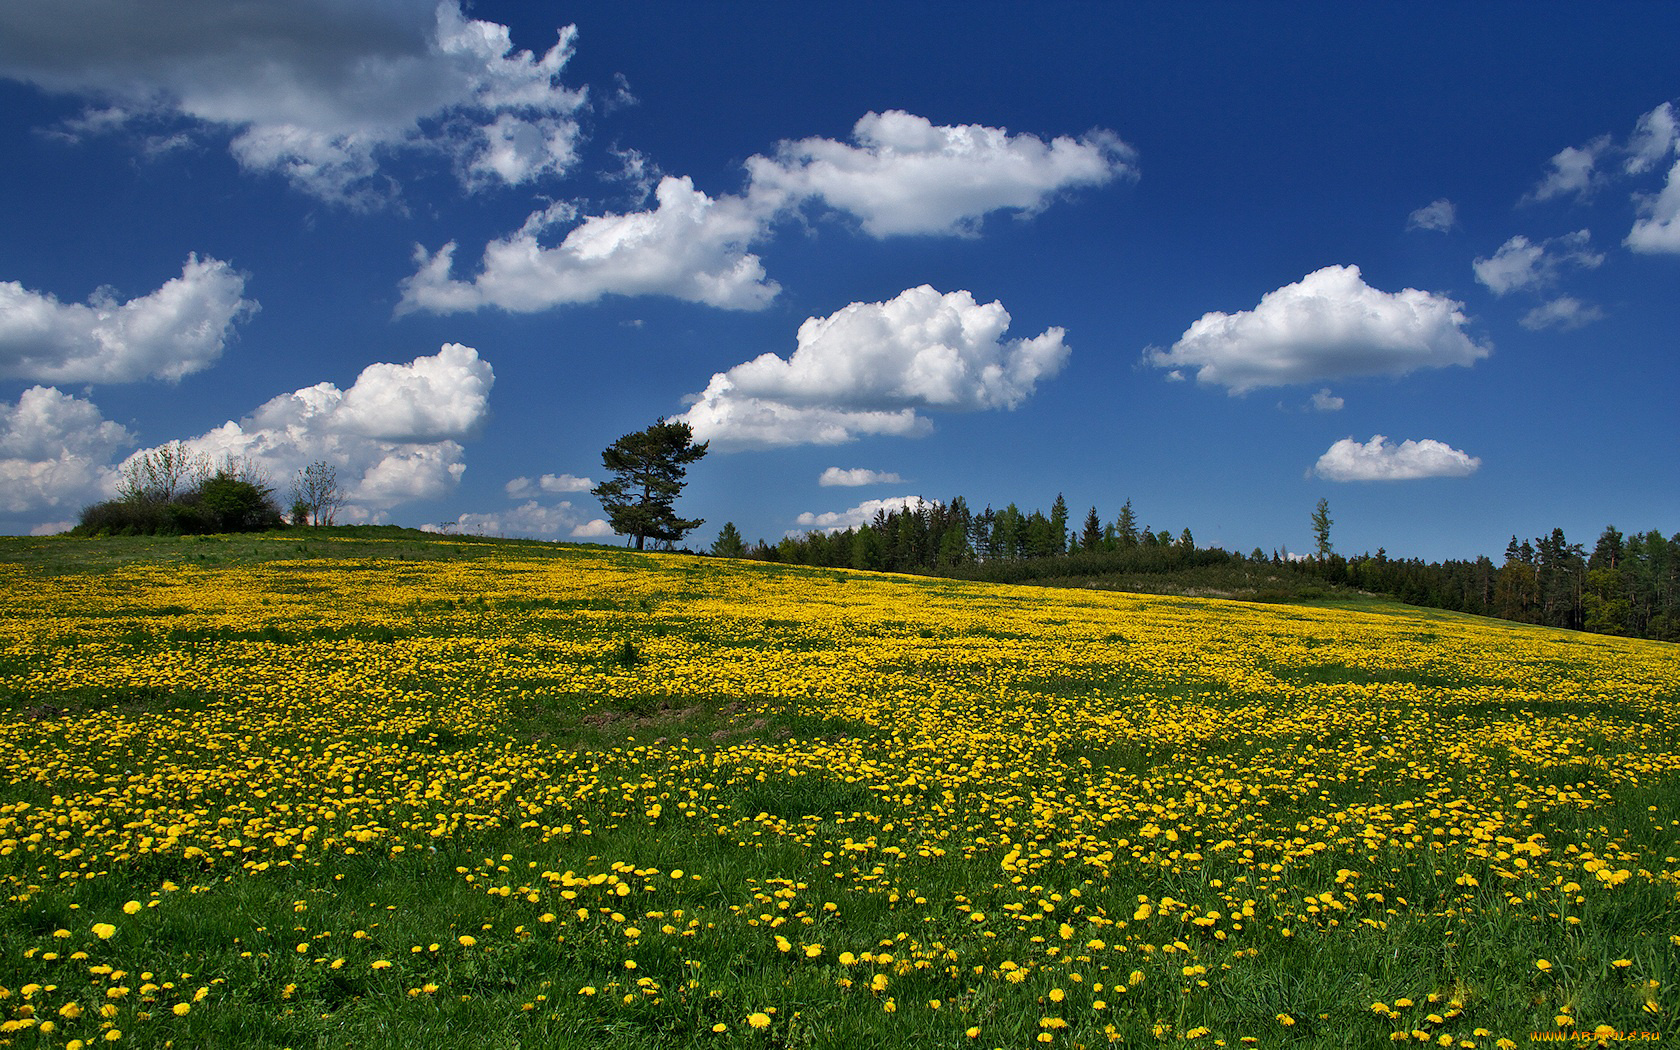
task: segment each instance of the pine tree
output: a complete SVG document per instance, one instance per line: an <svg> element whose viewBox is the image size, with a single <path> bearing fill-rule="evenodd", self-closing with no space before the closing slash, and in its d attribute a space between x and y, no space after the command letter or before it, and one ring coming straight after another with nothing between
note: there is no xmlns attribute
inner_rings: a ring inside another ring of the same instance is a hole
<svg viewBox="0 0 1680 1050"><path fill-rule="evenodd" d="M1139 535L1135 515L1129 498L1124 504L1115 525L1115 529L1119 546L1123 549L1127 549L1137 546L1139 542Z"/></svg>
<svg viewBox="0 0 1680 1050"><path fill-rule="evenodd" d="M624 435L602 452L603 465L617 476L590 490L600 500L615 533L634 537L637 550L642 550L647 539L671 545L705 522L701 519L680 519L675 513L672 505L684 486L687 466L705 456L710 443L693 444L690 424L660 419L646 430Z"/></svg>
<svg viewBox="0 0 1680 1050"><path fill-rule="evenodd" d="M1087 551L1093 551L1099 549L1103 539L1103 527L1096 508L1092 505L1084 522L1080 538L1081 548Z"/></svg>
<svg viewBox="0 0 1680 1050"><path fill-rule="evenodd" d="M743 558L746 552L746 548L742 536L733 522L726 522L712 546L710 552L715 556L727 558Z"/></svg>
<svg viewBox="0 0 1680 1050"><path fill-rule="evenodd" d="M1330 516L1327 498L1320 498L1311 519L1315 542L1315 553L1318 560L1322 561L1327 559L1333 551L1329 533L1334 520Z"/></svg>

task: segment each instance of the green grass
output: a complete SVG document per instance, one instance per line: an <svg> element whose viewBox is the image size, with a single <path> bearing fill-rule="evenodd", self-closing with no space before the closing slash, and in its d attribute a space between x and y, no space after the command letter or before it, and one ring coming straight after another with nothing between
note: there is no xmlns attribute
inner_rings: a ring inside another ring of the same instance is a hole
<svg viewBox="0 0 1680 1050"><path fill-rule="evenodd" d="M1044 590L1032 598L977 585L365 529L230 539L4 540L0 697L0 1017L21 1022L25 986L44 1008L0 1044L30 1048L101 1037L96 1008L118 1003L119 1046L900 1047L1190 1045L1387 1046L1396 1029L1485 1045L1557 1028L1557 1013L1674 1040L1680 961L1680 662L1662 645L1575 639L1378 602L1266 608ZM185 814L201 815L208 856L110 847ZM1599 887L1581 850L1633 871L1616 888ZM1508 854L1531 831L1543 832L1547 852L1520 871ZM714 619L692 614L692 601L726 595L735 603ZM561 872L618 879L582 888L566 899ZM179 572L206 565L202 593L172 587ZM891 952L893 962L840 963L842 953ZM57 1012L72 999L87 1011L74 1025ZM613 571L606 587L567 574ZM183 1018L169 1008L209 988ZM1134 920L1140 895L1160 913Z"/></svg>

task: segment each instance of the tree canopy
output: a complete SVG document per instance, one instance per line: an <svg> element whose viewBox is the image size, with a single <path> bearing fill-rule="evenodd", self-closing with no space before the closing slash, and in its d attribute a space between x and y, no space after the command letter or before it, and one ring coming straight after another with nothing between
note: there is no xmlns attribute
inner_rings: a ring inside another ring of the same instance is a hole
<svg viewBox="0 0 1680 1050"><path fill-rule="evenodd" d="M687 467L705 456L709 442L693 443L690 424L662 419L644 430L622 436L602 452L603 465L616 476L590 490L602 504L614 533L634 537L636 549L643 550L648 539L670 547L705 522L701 519L682 519L675 514L674 503L684 487Z"/></svg>

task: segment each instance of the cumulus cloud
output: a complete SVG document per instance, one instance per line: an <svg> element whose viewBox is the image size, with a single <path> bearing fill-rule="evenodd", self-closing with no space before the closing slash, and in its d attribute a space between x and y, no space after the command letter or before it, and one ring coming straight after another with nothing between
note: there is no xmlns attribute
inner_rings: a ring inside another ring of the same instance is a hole
<svg viewBox="0 0 1680 1050"><path fill-rule="evenodd" d="M1546 176L1522 199L1522 203L1535 203L1563 196L1573 195L1579 198L1589 196L1604 180L1597 167L1600 158L1609 151L1611 143L1610 136L1602 135L1580 147L1567 147L1552 156Z"/></svg>
<svg viewBox="0 0 1680 1050"><path fill-rule="evenodd" d="M1660 166L1668 155L1680 144L1680 125L1677 121L1673 103L1665 102L1640 117L1627 146L1627 157L1624 167L1628 174L1639 174Z"/></svg>
<svg viewBox="0 0 1680 1050"><path fill-rule="evenodd" d="M585 477L578 477L568 474L544 474L540 478L518 477L510 480L504 488L511 498L526 498L540 493L566 493L585 492L591 490L595 485L594 481Z"/></svg>
<svg viewBox="0 0 1680 1050"><path fill-rule="evenodd" d="M1034 213L1064 190L1136 177L1135 151L1110 132L1095 129L1080 138L1058 137L1047 143L1033 135L978 125L937 126L925 118L897 110L866 114L854 125L851 144L815 137L781 143L772 157L754 156L747 161L753 197L790 205L814 199L857 217L870 235L972 233L985 214L1002 209Z"/></svg>
<svg viewBox="0 0 1680 1050"><path fill-rule="evenodd" d="M197 0L159 0L138 6L125 0L64 0L53 5L17 4L0 6L0 75L93 100L83 120L62 130L71 135L165 118L231 133L231 153L248 170L280 174L302 191L326 200L362 205L389 195L382 161L395 154L448 156L466 186L519 183L572 168L585 92L562 87L559 77L575 48L576 29L566 26L541 56L514 47L507 26L465 17L457 0L392 0L375 4L347 4L324 0L222 4L210 18Z"/></svg>
<svg viewBox="0 0 1680 1050"><path fill-rule="evenodd" d="M902 483L902 478L898 473L877 471L865 468L847 468L831 467L825 469L819 477L819 487L857 487L877 484Z"/></svg>
<svg viewBox="0 0 1680 1050"><path fill-rule="evenodd" d="M1415 210L1408 216L1407 231L1448 231L1456 224L1456 210L1452 201L1442 198Z"/></svg>
<svg viewBox="0 0 1680 1050"><path fill-rule="evenodd" d="M16 404L0 403L0 514L28 515L45 510L77 510L114 492L117 477L110 464L117 453L134 445L133 435L120 424L104 419L96 405L50 387L34 386L24 391Z"/></svg>
<svg viewBox="0 0 1680 1050"><path fill-rule="evenodd" d="M283 480L308 463L322 459L337 467L351 505L345 509L352 519L411 500L435 498L451 491L465 470L463 439L470 437L485 420L494 371L473 348L451 343L434 355L418 357L405 364L377 364L366 367L347 391L325 382L273 398L246 417L182 442L191 450L219 460L227 456L242 457L261 467L272 479Z"/></svg>
<svg viewBox="0 0 1680 1050"><path fill-rule="evenodd" d="M1590 231L1583 229L1536 244L1521 235L1511 237L1489 258L1478 257L1472 264L1476 279L1498 296L1517 290L1543 288L1554 284L1565 268L1594 269L1603 263L1604 255L1590 249Z"/></svg>
<svg viewBox="0 0 1680 1050"><path fill-rule="evenodd" d="M1311 405L1315 410L1325 412L1341 411L1345 406L1345 399L1339 396L1334 395L1329 388L1322 388L1311 397Z"/></svg>
<svg viewBox="0 0 1680 1050"><path fill-rule="evenodd" d="M589 538L606 538L616 535L607 519L596 518L586 522L572 529L570 535L574 538L580 539Z"/></svg>
<svg viewBox="0 0 1680 1050"><path fill-rule="evenodd" d="M795 536L812 530L832 533L869 524L878 512L890 513L902 510L916 511L934 505L918 496L910 495L881 499L866 500L855 506L840 511L820 512L803 512L795 519L799 529L789 531L786 535Z"/></svg>
<svg viewBox="0 0 1680 1050"><path fill-rule="evenodd" d="M1265 295L1254 310L1235 313L1210 312L1190 326L1169 350L1151 348L1144 353L1147 363L1174 370L1194 368L1199 383L1223 385L1233 396L1261 387L1306 384L1361 376L1404 375L1419 369L1472 364L1490 353L1490 346L1474 341L1462 331L1467 323L1461 302L1411 288L1392 294L1367 286L1357 266L1329 266Z"/></svg>
<svg viewBox="0 0 1680 1050"><path fill-rule="evenodd" d="M180 274L147 295L121 302L107 288L96 292L86 304L64 303L51 294L27 290L18 282L0 282L0 377L63 382L126 382L152 377L175 380L208 367L219 358L235 324L259 308L256 302L243 298L245 277L223 261L190 255Z"/></svg>
<svg viewBox="0 0 1680 1050"><path fill-rule="evenodd" d="M689 177L664 176L657 181L653 209L587 216L556 241L553 232L578 220L577 207L564 201L530 215L520 229L488 245L471 279L454 275L456 241L434 251L416 247L416 272L402 282L398 313L472 311L489 305L513 312L534 312L565 304L592 302L606 295L661 295L727 309L760 310L780 292L751 247L768 236L778 219L809 205L854 215L870 235L975 233L984 215L1001 210L1036 213L1062 191L1136 176L1133 151L1110 132L1095 130L1077 140L1060 136L1047 144L1036 136L976 125L936 126L923 117L894 111L868 114L857 123L851 145L817 137L782 143L772 157L754 155L745 163L749 182L744 194L711 196L697 189ZM620 151L620 181L643 188L653 181L653 168L641 153Z"/></svg>
<svg viewBox="0 0 1680 1050"><path fill-rule="evenodd" d="M431 532L452 532L471 535L540 539L571 538L592 538L612 534L609 524L603 519L586 520L570 501L548 504L532 499L507 510L480 513L470 512L461 514L454 522L424 524L420 529Z"/></svg>
<svg viewBox="0 0 1680 1050"><path fill-rule="evenodd" d="M1056 375L1069 356L1062 329L1053 327L1031 339L1002 340L1011 318L999 301L981 306L967 290L943 294L924 284L883 303L854 303L827 317L809 317L800 327L794 352L786 360L769 352L714 376L680 419L692 425L695 437L728 448L843 443L864 435L910 436L925 433L931 428L918 409L957 411L1012 409L1032 393L1039 381Z"/></svg>
<svg viewBox="0 0 1680 1050"><path fill-rule="evenodd" d="M1670 170L1663 190L1658 195L1635 198L1639 201L1640 216L1623 242L1631 249L1643 253L1680 253L1680 160Z"/></svg>
<svg viewBox="0 0 1680 1050"><path fill-rule="evenodd" d="M657 188L655 210L587 217L556 245L543 246L542 234L575 215L568 205L533 213L519 231L486 246L478 273L469 281L452 277L456 244L452 242L435 252L416 248L417 273L402 282L398 315L420 310L442 314L491 306L518 313L535 312L563 304L592 302L606 295L662 295L728 309L753 310L764 307L780 290L767 276L758 257L746 249L763 231L763 217L738 197L713 198L695 189L690 178L665 177Z"/></svg>
<svg viewBox="0 0 1680 1050"><path fill-rule="evenodd" d="M1553 327L1567 330L1580 327L1603 318L1604 312L1596 306L1584 303L1573 297L1565 295L1551 300L1525 314L1518 322L1525 328L1535 331Z"/></svg>
<svg viewBox="0 0 1680 1050"><path fill-rule="evenodd" d="M1383 435L1376 435L1368 442L1362 444L1349 437L1336 442L1320 457L1311 473L1326 480L1339 482L1411 480L1435 477L1462 477L1474 473L1481 464L1481 460L1433 439L1407 440L1391 445Z"/></svg>

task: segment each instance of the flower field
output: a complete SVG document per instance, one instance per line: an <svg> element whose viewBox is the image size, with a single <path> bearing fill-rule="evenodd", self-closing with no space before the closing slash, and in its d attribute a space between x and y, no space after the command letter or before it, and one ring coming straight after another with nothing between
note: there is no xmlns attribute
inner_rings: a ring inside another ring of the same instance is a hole
<svg viewBox="0 0 1680 1050"><path fill-rule="evenodd" d="M183 540L101 563L100 541L4 541L0 561L0 1046L916 1046L923 1047L1526 1045L1537 1032L1648 1042L1680 1039L1680 648L1391 607L1319 608L1007 587L649 554L460 541L300 543L285 534L229 547Z"/></svg>

